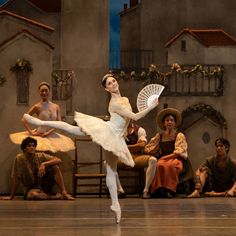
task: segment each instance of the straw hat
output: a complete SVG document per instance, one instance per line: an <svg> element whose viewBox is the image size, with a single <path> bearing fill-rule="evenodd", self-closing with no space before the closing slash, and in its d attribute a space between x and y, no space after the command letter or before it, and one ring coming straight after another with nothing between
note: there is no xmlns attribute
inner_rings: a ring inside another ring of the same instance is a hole
<svg viewBox="0 0 236 236"><path fill-rule="evenodd" d="M175 117L175 123L177 128L181 123L181 116L180 112L176 109L172 108L166 108L162 110L157 114L157 123L159 127L163 130L165 130L164 121L163 123L163 118L167 116L167 115L171 115Z"/></svg>

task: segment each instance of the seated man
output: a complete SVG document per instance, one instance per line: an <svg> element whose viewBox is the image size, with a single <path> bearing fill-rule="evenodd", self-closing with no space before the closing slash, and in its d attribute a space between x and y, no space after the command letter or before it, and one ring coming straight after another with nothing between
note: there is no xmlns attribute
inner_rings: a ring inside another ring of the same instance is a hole
<svg viewBox="0 0 236 236"><path fill-rule="evenodd" d="M21 182L25 188L24 195L24 200L42 200L53 199L74 200L74 198L67 193L64 185L64 181L60 170L58 164L62 163L60 159L41 152L35 152L37 141L31 137L27 137L22 141L21 148L23 152L17 155L14 161L12 172L12 181L13 179L11 194L10 196L1 198L4 200L12 200L14 197L18 187ZM55 196L51 196L53 186L56 181L61 191L61 194L57 194L57 199Z"/></svg>
<svg viewBox="0 0 236 236"><path fill-rule="evenodd" d="M218 138L215 142L216 151L216 155L209 158L204 162L196 172L196 179L195 190L188 197L192 198L195 197L199 197L203 192L205 196L220 196L231 197L236 196L236 162L229 157L228 154L230 148L230 144L228 140L223 138Z"/></svg>
<svg viewBox="0 0 236 236"><path fill-rule="evenodd" d="M141 127L134 123L134 121L131 121L127 130L127 138L126 142L134 160L135 166L133 167L138 168L147 168L146 172L146 176L145 185L143 192L143 198L146 199L150 198L149 189L150 186L152 182L152 180L155 174L156 168L157 159L155 157L148 155L143 155L142 153L143 149L147 142L146 135L146 131ZM124 191L120 183L118 177L117 179L117 184L118 188L119 196L124 196ZM123 165L119 163L118 168L119 170L119 166Z"/></svg>

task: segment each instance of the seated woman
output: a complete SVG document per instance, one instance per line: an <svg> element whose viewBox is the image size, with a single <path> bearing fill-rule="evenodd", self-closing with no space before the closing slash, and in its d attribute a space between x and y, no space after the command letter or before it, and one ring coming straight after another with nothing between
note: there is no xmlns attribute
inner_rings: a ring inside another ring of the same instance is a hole
<svg viewBox="0 0 236 236"><path fill-rule="evenodd" d="M74 149L74 144L73 140L68 137L55 132L55 129L48 127L44 127L40 126L35 129L31 129L28 123L25 119L21 119L27 131L10 134L10 138L13 143L20 145L25 138L30 136L34 136L38 143L37 147L37 151L46 151L54 153L57 152L66 152ZM27 113L38 118L42 120L57 121L61 121L61 116L60 107L56 104L50 101L49 96L50 98L50 85L46 82L41 82L38 87L38 91L41 98L41 100L37 103L32 106Z"/></svg>
<svg viewBox="0 0 236 236"><path fill-rule="evenodd" d="M157 133L145 147L143 151L147 154L154 155L158 158L156 172L152 182L151 189L151 193L155 193L157 189L161 194L161 196L168 197L173 197L175 194L179 183L191 178L193 176L192 169L190 163L188 159L187 144L186 139L183 133L178 132L176 128L180 125L181 121L181 115L179 111L175 109L171 108L166 108L159 112L157 116L157 122L159 126L163 131L162 133Z"/></svg>

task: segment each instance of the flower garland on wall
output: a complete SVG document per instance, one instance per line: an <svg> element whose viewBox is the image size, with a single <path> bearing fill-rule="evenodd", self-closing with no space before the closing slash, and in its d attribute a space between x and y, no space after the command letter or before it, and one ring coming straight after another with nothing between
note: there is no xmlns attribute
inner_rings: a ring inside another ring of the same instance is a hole
<svg viewBox="0 0 236 236"><path fill-rule="evenodd" d="M72 94L77 85L77 80L75 74L73 70L56 70L52 72L51 77L52 75L53 91L53 99L60 100L66 100L71 98L72 96Z"/></svg>
<svg viewBox="0 0 236 236"><path fill-rule="evenodd" d="M224 70L223 66L214 66L213 69L209 70L209 69L205 70L203 65L199 64L196 65L189 69L182 69L180 65L177 63L173 63L170 68L170 71L165 72L161 72L158 67L158 66L154 64L150 64L149 69L148 67L148 72L142 71L139 76L138 72L133 71L128 75L122 70L117 76L121 79L132 79L130 80L139 79L146 80L145 85L152 83L159 83L165 85L166 85L167 81L167 78L171 77L176 74L186 75L190 77L192 75L198 73L200 73L202 77L216 77L223 74Z"/></svg>
<svg viewBox="0 0 236 236"><path fill-rule="evenodd" d="M59 73L63 71L53 71L52 74L52 78L56 83L56 85L60 87L64 86L71 80L75 79L75 74L73 70L68 70L70 71L64 71L66 72L63 77L62 75L63 74Z"/></svg>
<svg viewBox="0 0 236 236"><path fill-rule="evenodd" d="M218 124L225 129L227 129L227 124L226 119L222 116L220 112L216 110L211 106L203 103L199 103L194 105L193 105L189 107L182 112L182 118L188 117L189 115L194 113L197 112L201 113L205 116L208 117L214 122Z"/></svg>
<svg viewBox="0 0 236 236"><path fill-rule="evenodd" d="M12 67L11 65L10 71L14 72L15 73L20 73L24 72L24 73L28 74L33 72L33 69L31 63L27 60L23 58L18 58L16 62Z"/></svg>

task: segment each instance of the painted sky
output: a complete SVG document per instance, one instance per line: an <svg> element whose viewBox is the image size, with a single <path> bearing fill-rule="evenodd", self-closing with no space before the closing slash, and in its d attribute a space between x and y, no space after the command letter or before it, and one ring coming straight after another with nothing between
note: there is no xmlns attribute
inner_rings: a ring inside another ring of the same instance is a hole
<svg viewBox="0 0 236 236"><path fill-rule="evenodd" d="M110 48L113 49L119 49L120 47L120 21L119 14L117 14L123 10L123 6L125 3L129 3L129 0L110 0Z"/></svg>
<svg viewBox="0 0 236 236"><path fill-rule="evenodd" d="M129 0L110 0L110 48L115 49L119 49L120 45L120 24L119 17L118 13L122 11L124 2L125 3L129 3ZM7 1L5 0L0 0L0 5Z"/></svg>

